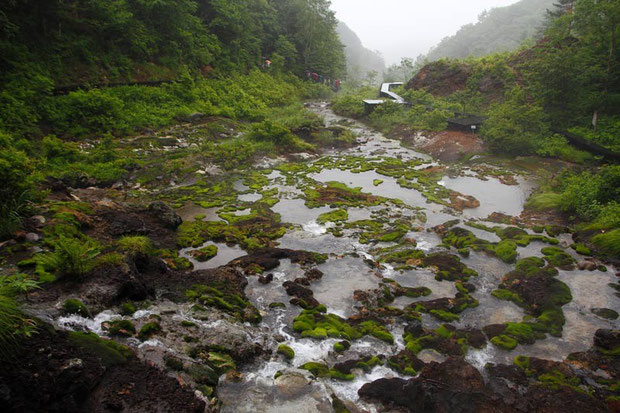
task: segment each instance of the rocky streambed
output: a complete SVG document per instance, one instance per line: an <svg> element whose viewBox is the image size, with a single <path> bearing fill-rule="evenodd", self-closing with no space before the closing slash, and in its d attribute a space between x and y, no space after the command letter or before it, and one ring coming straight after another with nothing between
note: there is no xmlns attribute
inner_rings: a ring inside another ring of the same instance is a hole
<svg viewBox="0 0 620 413"><path fill-rule="evenodd" d="M188 411L257 412L500 411L613 411L619 409L619 379L618 286L615 268L590 256L588 248L573 241L569 228L522 211L536 184L534 175L514 164L502 164L481 156L460 164L443 164L355 122L335 115L326 104L314 103L307 106L325 119L328 129L354 132L358 141L349 148L332 149L320 155L297 154L286 160L265 160L263 168L214 179L201 177L186 184L155 190L136 189L136 197L155 203L149 209L130 206L107 192L88 188L72 193L94 209L80 214L93 237L147 236L154 249L127 254L125 261L110 262L78 286L61 282L29 295L29 312L66 332L76 346L88 331L126 346L155 371L178 384L181 391L193 393L194 401L185 403ZM136 402L134 390L120 388L106 411L156 411L152 404ZM66 299L81 299L88 310L66 312Z"/></svg>

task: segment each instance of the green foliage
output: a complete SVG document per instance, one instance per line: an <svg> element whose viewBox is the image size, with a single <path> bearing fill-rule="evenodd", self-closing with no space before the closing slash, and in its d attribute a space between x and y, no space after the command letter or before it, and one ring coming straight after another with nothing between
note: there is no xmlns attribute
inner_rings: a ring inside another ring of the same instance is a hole
<svg viewBox="0 0 620 413"><path fill-rule="evenodd" d="M517 49L525 39L535 36L540 25L544 19L546 10L551 7L555 0L523 0L509 6L493 8L480 14L476 23L462 26L456 34L445 38L425 56L421 56L418 60L424 60L432 61L442 58L466 58L470 56L482 56L493 53Z"/></svg>
<svg viewBox="0 0 620 413"><path fill-rule="evenodd" d="M608 232L599 234L593 237L592 241L599 251L609 256L616 258L620 258L620 228Z"/></svg>
<svg viewBox="0 0 620 413"><path fill-rule="evenodd" d="M537 211L541 211L555 209L559 207L561 201L562 195L550 192L545 192L543 193L535 194L530 197L526 203L526 207L531 208Z"/></svg>
<svg viewBox="0 0 620 413"><path fill-rule="evenodd" d="M194 258L198 261L201 262L205 262L216 256L218 252L218 247L214 245L209 245L207 246L202 248L198 250L196 250L191 253Z"/></svg>
<svg viewBox="0 0 620 413"><path fill-rule="evenodd" d="M89 239L83 240L61 236L55 243L53 252L35 255L34 260L37 266L37 272L41 275L52 274L58 277L65 277L74 279L78 279L87 274L94 267L95 259L99 254L99 249L97 245L94 241Z"/></svg>
<svg viewBox="0 0 620 413"><path fill-rule="evenodd" d="M261 321L261 316L258 310L246 300L238 295L226 292L220 286L200 285L195 285L185 292L185 296L190 300L194 300L206 306L215 307L235 316L240 320L250 322L255 324Z"/></svg>
<svg viewBox="0 0 620 413"><path fill-rule="evenodd" d="M37 283L19 273L15 275L7 276L7 275L0 277L0 359L9 358L19 344L20 340L34 333L36 326L34 320L29 319L20 309L17 301L16 296L29 290L35 288L39 288Z"/></svg>
<svg viewBox="0 0 620 413"><path fill-rule="evenodd" d="M436 309L432 309L429 313L436 318L442 321L449 322L458 321L459 319L459 315L457 314L452 313L448 311Z"/></svg>
<svg viewBox="0 0 620 413"><path fill-rule="evenodd" d="M353 340L358 339L366 335L370 335L392 344L395 338L381 325L373 321L365 321L356 326L334 314L322 314L320 310L315 309L313 310L305 310L297 317L293 320L293 329L304 337L308 337L318 339L326 339L327 337L338 338L342 338L348 340Z"/></svg>
<svg viewBox="0 0 620 413"><path fill-rule="evenodd" d="M329 368L325 365L321 363L315 362L309 362L299 366L299 368L310 371L314 376L319 377L325 377L339 380L350 381L354 379L353 374L349 373L343 373L338 370Z"/></svg>
<svg viewBox="0 0 620 413"><path fill-rule="evenodd" d="M0 130L0 146L2 149L0 152L0 181L2 184L0 187L0 240L5 239L20 227L22 219L26 213L30 210L30 201L35 198L35 190L31 173L33 172L33 163L25 153L15 148L15 142L11 137Z"/></svg>
<svg viewBox="0 0 620 413"><path fill-rule="evenodd" d="M89 91L78 90L67 95L54 98L48 104L46 108L46 119L51 123L62 133L77 136L82 136L91 133L104 133L115 129L122 130L127 127L118 120L122 118L123 102L117 97L104 90L94 89Z"/></svg>
<svg viewBox="0 0 620 413"><path fill-rule="evenodd" d="M488 117L481 131L482 137L493 151L515 155L529 154L537 150L538 142L550 135L545 120L545 115L542 108L528 103L525 93L522 89L514 88L506 94L504 102L493 105L489 110Z"/></svg>
<svg viewBox="0 0 620 413"><path fill-rule="evenodd" d="M269 120L265 120L265 121L252 125L249 135L249 139L259 142L263 142L271 144L278 150L285 149L313 150L313 146L296 137L291 133L290 129Z"/></svg>
<svg viewBox="0 0 620 413"><path fill-rule="evenodd" d="M148 237L144 236L124 236L117 241L118 249L123 252L130 255L135 255L139 254L148 255L152 254L154 252L154 248L152 242Z"/></svg>
<svg viewBox="0 0 620 413"><path fill-rule="evenodd" d="M336 97L332 103L332 109L337 113L343 116L354 118L360 118L365 115L365 110L363 100L375 97L376 92L365 91L355 94L347 94Z"/></svg>
<svg viewBox="0 0 620 413"><path fill-rule="evenodd" d="M561 159L570 162L584 164L594 160L594 156L587 152L579 150L569 144L566 138L558 134L554 134L546 139L542 140L536 150L536 154L541 156Z"/></svg>

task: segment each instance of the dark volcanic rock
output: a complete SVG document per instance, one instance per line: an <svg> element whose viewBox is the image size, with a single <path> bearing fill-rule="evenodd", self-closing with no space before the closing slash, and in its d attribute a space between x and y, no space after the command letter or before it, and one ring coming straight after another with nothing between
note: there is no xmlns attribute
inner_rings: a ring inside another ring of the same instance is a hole
<svg viewBox="0 0 620 413"><path fill-rule="evenodd" d="M459 357L450 357L443 363L431 363L425 366L418 377L409 380L397 379L381 379L364 385L357 393L365 400L378 400L388 405L393 405L406 408L410 411L421 412L498 412L505 411L505 405L501 400L497 400L487 391L481 374L472 366Z"/></svg>
<svg viewBox="0 0 620 413"><path fill-rule="evenodd" d="M612 330L600 329L596 331L594 338L594 345L603 349L608 350L612 350L620 345L620 330Z"/></svg>
<svg viewBox="0 0 620 413"><path fill-rule="evenodd" d="M165 203L161 201L156 201L149 204L148 209L151 214L171 229L175 229L179 227L183 222L181 218L170 206Z"/></svg>
<svg viewBox="0 0 620 413"><path fill-rule="evenodd" d="M265 276L260 276L258 280L260 284L268 284L272 282L274 278L274 277L273 273L271 273Z"/></svg>
<svg viewBox="0 0 620 413"><path fill-rule="evenodd" d="M288 295L294 296L299 300L303 300L308 306L313 307L317 307L320 303L313 297L313 293L310 289L303 286L297 283L289 281L287 281L282 284ZM299 302L295 302L296 304L300 304Z"/></svg>
<svg viewBox="0 0 620 413"><path fill-rule="evenodd" d="M204 412L205 403L196 398L190 389L181 387L178 381L155 368L142 363L134 356L128 355L125 360L111 361L102 356L106 351L97 346L80 346L70 339L66 332L54 331L51 326L41 325L37 333L27 339L15 353L15 358L0 362L0 412L46 412L71 413L86 412L100 413L113 411L134 412Z"/></svg>

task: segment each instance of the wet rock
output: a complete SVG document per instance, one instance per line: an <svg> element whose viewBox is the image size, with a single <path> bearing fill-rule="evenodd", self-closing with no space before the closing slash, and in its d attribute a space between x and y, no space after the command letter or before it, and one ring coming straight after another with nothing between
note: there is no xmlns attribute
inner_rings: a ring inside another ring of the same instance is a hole
<svg viewBox="0 0 620 413"><path fill-rule="evenodd" d="M620 330L599 329L595 332L594 341L594 345L600 348L607 350L612 350L620 346Z"/></svg>
<svg viewBox="0 0 620 413"><path fill-rule="evenodd" d="M310 307L316 307L320 304L313 296L313 291L299 284L289 281L287 281L282 284L288 295L293 296L302 301ZM298 300L295 304L301 304Z"/></svg>
<svg viewBox="0 0 620 413"><path fill-rule="evenodd" d="M25 236L25 240L29 242L37 242L40 240L40 236L38 234L34 233L27 233Z"/></svg>
<svg viewBox="0 0 620 413"><path fill-rule="evenodd" d="M285 412L317 412L322 413L333 412L330 394L323 383L314 380L309 372L296 369L287 369L282 371L279 377L274 382L270 379L255 378L245 383L234 383L226 381L224 385L218 388L218 397L222 402L221 413L252 412L274 413Z"/></svg>
<svg viewBox="0 0 620 413"><path fill-rule="evenodd" d="M161 201L155 201L148 205L148 209L150 213L171 229L175 229L182 224L182 220L179 216L170 206L165 203Z"/></svg>
<svg viewBox="0 0 620 413"><path fill-rule="evenodd" d="M274 277L273 273L271 273L265 276L260 276L258 280L259 282L260 283L265 285L270 283L273 281Z"/></svg>
<svg viewBox="0 0 620 413"><path fill-rule="evenodd" d="M294 282L295 283L305 286L310 286L310 281L305 277L299 277L295 279Z"/></svg>
<svg viewBox="0 0 620 413"><path fill-rule="evenodd" d="M613 320L617 319L619 316L618 312L614 310L606 308L593 308L592 307L591 312L598 316L606 319Z"/></svg>
<svg viewBox="0 0 620 413"><path fill-rule="evenodd" d="M591 261L580 261L577 265L578 269L584 271L582 270L592 271L596 270L598 267L596 263Z"/></svg>
<svg viewBox="0 0 620 413"><path fill-rule="evenodd" d="M409 380L397 379L381 379L364 385L358 392L361 398L368 400L378 400L386 404L404 407L411 411L430 412L434 411L451 412L478 412L482 411L491 412L498 412L505 411L504 403L500 400L494 400L490 395L485 387L484 381L479 371L459 357L450 357L443 363L431 363L425 366L418 377Z"/></svg>
<svg viewBox="0 0 620 413"><path fill-rule="evenodd" d="M185 118L186 121L194 123L195 122L200 122L206 119L207 116L204 114L200 112L196 112L189 115Z"/></svg>
<svg viewBox="0 0 620 413"><path fill-rule="evenodd" d="M413 337L418 337L422 335L424 331L423 328L422 322L419 320L413 320L408 322L404 329L406 333L409 333L413 335Z"/></svg>
<svg viewBox="0 0 620 413"><path fill-rule="evenodd" d="M610 411L604 403L584 393L572 389L566 386L560 386L556 389L543 386L531 386L523 397L524 397L528 407L526 411L559 412L593 412L608 412Z"/></svg>
<svg viewBox="0 0 620 413"><path fill-rule="evenodd" d="M109 412L112 406L116 411L137 412L160 411L189 412L196 413L204 411L204 403L196 398L191 390L181 387L177 380L150 366L139 361L128 348L122 350L122 354L106 346L105 341L88 334L56 331L50 326L41 325L36 334L28 338L16 351L14 357L0 363L0 412L27 412L74 413L87 411L95 413Z"/></svg>
<svg viewBox="0 0 620 413"><path fill-rule="evenodd" d="M482 331L483 330L472 328L467 328L463 329L456 330L463 334L467 337L467 341L469 345L475 348L480 348L484 347L487 341L485 336Z"/></svg>
<svg viewBox="0 0 620 413"><path fill-rule="evenodd" d="M246 327L239 323L234 323L223 319L222 318L208 328L201 329L193 334L198 338L200 345L193 347L192 354L198 355L204 350L208 353L211 349L216 348L230 355L237 363L242 364L251 361L257 356L263 353L263 349L261 345L253 340L250 333L253 331L251 327ZM171 337L167 337L162 340L175 340L171 345L178 346L180 353L187 346L181 340L177 341ZM167 319L161 321L164 331L169 327L173 327L172 321L169 325Z"/></svg>
<svg viewBox="0 0 620 413"><path fill-rule="evenodd" d="M120 302L128 300L137 301L143 301L151 297L154 297L155 293L154 289L150 286L139 280L135 279L131 279L121 284L117 291L115 298L117 302Z"/></svg>
<svg viewBox="0 0 620 413"><path fill-rule="evenodd" d="M316 268L309 269L311 270L306 271L305 276L308 280L312 281L319 280L323 277L324 273Z"/></svg>
<svg viewBox="0 0 620 413"><path fill-rule="evenodd" d="M231 266L238 266L245 269L253 265L258 265L265 271L272 270L277 267L282 259L290 259L292 263L297 263L301 265L306 265L323 263L327 259L326 255L306 251L275 248L260 248L253 251L252 254L239 258L228 264Z"/></svg>
<svg viewBox="0 0 620 413"><path fill-rule="evenodd" d="M172 137L161 137L157 139L157 141L158 145L163 146L175 146L179 143L177 139Z"/></svg>
<svg viewBox="0 0 620 413"><path fill-rule="evenodd" d="M40 215L36 215L31 217L30 217L25 224L27 227L34 228L41 228L46 222L46 218Z"/></svg>

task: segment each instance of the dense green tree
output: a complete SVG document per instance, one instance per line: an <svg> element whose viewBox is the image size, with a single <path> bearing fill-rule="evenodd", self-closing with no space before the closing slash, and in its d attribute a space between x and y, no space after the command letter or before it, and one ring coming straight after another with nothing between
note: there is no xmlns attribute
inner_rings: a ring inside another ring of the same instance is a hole
<svg viewBox="0 0 620 413"><path fill-rule="evenodd" d="M518 155L533 153L541 141L550 135L545 120L545 115L542 108L529 103L523 90L516 87L507 92L505 101L492 106L488 112L489 117L481 131L483 137L490 147L495 151Z"/></svg>

